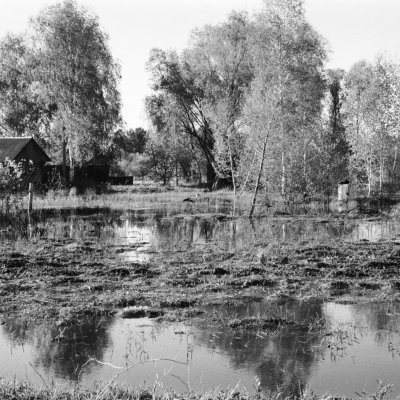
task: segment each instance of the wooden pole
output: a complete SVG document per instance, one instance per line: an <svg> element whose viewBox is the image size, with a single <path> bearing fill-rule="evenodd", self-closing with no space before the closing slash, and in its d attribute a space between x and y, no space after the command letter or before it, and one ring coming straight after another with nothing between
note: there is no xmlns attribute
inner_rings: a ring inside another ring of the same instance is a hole
<svg viewBox="0 0 400 400"><path fill-rule="evenodd" d="M31 214L33 206L33 189L34 185L33 183L29 183L28 196L28 214Z"/></svg>

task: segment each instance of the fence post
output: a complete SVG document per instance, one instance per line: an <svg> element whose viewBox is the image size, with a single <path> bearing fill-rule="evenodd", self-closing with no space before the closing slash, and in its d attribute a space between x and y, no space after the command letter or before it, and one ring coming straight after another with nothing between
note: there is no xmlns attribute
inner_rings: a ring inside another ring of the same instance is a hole
<svg viewBox="0 0 400 400"><path fill-rule="evenodd" d="M28 214L31 214L33 206L33 187L34 187L33 183L29 183L28 196Z"/></svg>

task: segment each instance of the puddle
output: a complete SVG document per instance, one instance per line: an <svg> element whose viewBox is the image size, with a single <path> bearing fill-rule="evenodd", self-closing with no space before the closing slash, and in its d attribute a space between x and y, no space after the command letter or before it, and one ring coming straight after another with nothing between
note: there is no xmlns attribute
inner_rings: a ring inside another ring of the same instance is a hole
<svg viewBox="0 0 400 400"><path fill-rule="evenodd" d="M317 394L340 394L354 397L356 392L377 390L377 380L393 384L393 395L400 395L400 336L398 330L400 319L400 304L384 304L344 305L313 300L305 302L288 302L271 306L264 303L257 303L209 310L226 319L242 316L263 316L272 310L300 322L326 320L327 329L316 331L287 327L275 334L254 330L250 331L222 327L219 323L198 327L175 324L164 327L148 319L126 320L116 317L89 320L77 326L62 328L54 326L28 324L22 320L8 319L0 328L0 376L7 379L26 379L39 385L43 384L39 374L48 382L53 381L65 386L75 385L78 381L84 388L92 388L96 384L106 384L120 372L117 382L130 385L146 384L160 388L172 388L185 393L188 389L205 390L238 386L254 394L256 378L264 391L274 392L278 388L286 395L298 394L306 385L310 385ZM92 357L100 362L86 363Z"/></svg>

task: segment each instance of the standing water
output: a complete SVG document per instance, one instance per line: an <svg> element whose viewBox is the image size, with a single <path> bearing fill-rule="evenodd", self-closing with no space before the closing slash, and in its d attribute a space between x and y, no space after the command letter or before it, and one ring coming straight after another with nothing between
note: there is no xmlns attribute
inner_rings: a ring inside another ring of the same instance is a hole
<svg viewBox="0 0 400 400"><path fill-rule="evenodd" d="M274 304L254 303L208 310L211 316L216 312L221 320L252 316L262 316L274 310L282 315L291 316L296 324L274 332L270 331L237 329L210 323L206 326L195 327L182 324L172 324L166 327L145 318L130 320L119 317L90 319L81 324L62 328L47 324L35 325L16 319L6 319L0 329L0 377L7 379L24 379L40 385L43 380L67 386L80 385L85 388L93 388L96 384L105 385L118 375L116 382L131 385L149 385L158 388L172 388L179 391L235 388L254 393L258 384L262 390L272 392L279 391L286 395L299 394L308 384L316 394L339 394L354 397L356 392L376 390L378 380L393 384L393 393L400 396L400 336L398 330L400 319L400 304L378 304L346 305L310 300L303 302L292 301ZM323 328L310 329L323 321Z"/></svg>
<svg viewBox="0 0 400 400"><path fill-rule="evenodd" d="M296 324L271 332L230 328L226 325L210 323L206 326L189 326L182 324L163 326L149 319L126 320L119 316L88 319L80 324L64 327L44 323L40 325L13 318L0 320L0 376L5 379L26 379L41 386L43 378L48 384L53 381L62 385L90 388L97 384L105 385L117 376L116 382L132 385L154 385L159 388L173 388L179 391L221 389L237 387L254 393L258 386L265 391L278 391L288 395L298 394L308 385L318 394L341 394L354 397L356 392L375 391L379 379L393 384L393 393L400 396L400 338L398 330L400 319L400 306L396 304L379 304L347 305L313 300L302 302L285 302L273 305L274 312L291 317ZM306 218L296 217L248 219L244 218L231 219L222 215L169 215L161 210L112 211L108 210L68 210L61 213L36 217L30 226L15 230L2 230L0 237L12 242L20 238L32 238L85 241L97 241L117 248L120 257L135 261L149 261L155 252L164 252L211 246L228 251L244 249L249 250L258 245L273 242L305 243L320 240L337 238L349 241L390 239L397 240L400 234L400 227L397 221L388 219L331 219L323 217ZM214 320L228 321L237 318L270 314L271 303L252 303L237 307L227 307L207 310Z"/></svg>

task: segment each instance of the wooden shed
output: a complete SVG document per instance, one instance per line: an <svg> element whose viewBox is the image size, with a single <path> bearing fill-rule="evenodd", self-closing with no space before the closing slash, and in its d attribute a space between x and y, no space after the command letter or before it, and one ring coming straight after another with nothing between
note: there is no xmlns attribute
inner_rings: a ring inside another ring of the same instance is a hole
<svg viewBox="0 0 400 400"><path fill-rule="evenodd" d="M29 180L40 183L43 181L44 167L45 163L51 160L33 137L0 137L0 163L4 162L8 159L17 163L22 163L25 167L25 172L30 176Z"/></svg>

